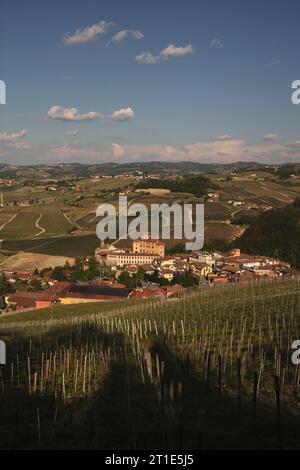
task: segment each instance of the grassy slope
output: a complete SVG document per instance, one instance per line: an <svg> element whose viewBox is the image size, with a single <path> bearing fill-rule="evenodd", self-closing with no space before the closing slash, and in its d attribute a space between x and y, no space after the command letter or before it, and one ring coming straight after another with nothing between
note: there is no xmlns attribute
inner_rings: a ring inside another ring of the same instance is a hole
<svg viewBox="0 0 300 470"><path fill-rule="evenodd" d="M131 300L126 301L88 303L73 305L57 305L52 308L37 309L24 312L15 313L0 317L0 326L12 323L22 323L28 321L40 321L54 319L61 319L78 317L100 313L109 313L117 309L123 308L125 307L130 310L130 307L136 305L137 301Z"/></svg>

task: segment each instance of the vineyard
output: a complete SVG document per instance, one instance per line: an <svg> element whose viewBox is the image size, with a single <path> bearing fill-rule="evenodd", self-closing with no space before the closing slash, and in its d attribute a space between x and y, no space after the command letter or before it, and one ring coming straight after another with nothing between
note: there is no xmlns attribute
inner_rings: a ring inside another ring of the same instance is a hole
<svg viewBox="0 0 300 470"><path fill-rule="evenodd" d="M300 367L292 363L292 342L300 338L300 281L296 279L238 285L204 290L177 300L162 301L157 299L132 303L102 304L98 311L85 309L84 314L80 315L80 309L64 317L62 307L59 316L22 320L20 314L0 322L0 337L7 343L7 364L0 369L0 449L166 449L295 449L300 447Z"/></svg>

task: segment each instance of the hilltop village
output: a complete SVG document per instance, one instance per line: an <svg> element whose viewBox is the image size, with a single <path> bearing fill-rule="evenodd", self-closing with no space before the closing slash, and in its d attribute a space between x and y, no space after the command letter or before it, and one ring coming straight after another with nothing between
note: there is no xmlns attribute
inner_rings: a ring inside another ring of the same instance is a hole
<svg viewBox="0 0 300 470"><path fill-rule="evenodd" d="M188 291L213 287L234 283L253 282L263 279L272 279L297 276L299 272L291 267L288 263L272 258L245 254L236 249L226 252L215 251L209 252L203 251L180 253L166 255L165 245L162 241L147 238L133 241L131 251L126 251L111 245L102 245L97 248L93 257L88 257L82 260L77 259L73 266L67 263L62 267L58 266L53 269L36 270L32 271L26 270L13 272L3 271L0 286L2 294L2 314L27 309L39 309L53 306L57 304L71 304L132 299L141 299L153 297L164 299L181 296Z"/></svg>

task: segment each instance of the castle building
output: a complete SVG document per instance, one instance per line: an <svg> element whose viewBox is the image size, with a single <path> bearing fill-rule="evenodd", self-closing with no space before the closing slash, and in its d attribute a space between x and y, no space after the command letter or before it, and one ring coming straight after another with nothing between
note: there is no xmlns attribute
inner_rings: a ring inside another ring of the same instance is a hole
<svg viewBox="0 0 300 470"><path fill-rule="evenodd" d="M143 238L145 239L141 239L133 241L133 253L140 254L153 255L157 255L163 257L165 256L165 243L159 240L155 240L148 238Z"/></svg>

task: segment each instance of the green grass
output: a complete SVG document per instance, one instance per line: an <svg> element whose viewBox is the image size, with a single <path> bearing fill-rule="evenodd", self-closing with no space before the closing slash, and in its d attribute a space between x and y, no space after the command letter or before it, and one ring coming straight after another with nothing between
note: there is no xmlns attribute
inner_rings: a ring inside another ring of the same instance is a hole
<svg viewBox="0 0 300 470"><path fill-rule="evenodd" d="M13 323L19 323L36 321L41 322L52 319L56 320L65 319L71 319L75 317L82 317L99 313L109 313L117 309L126 308L126 309L130 308L139 302L135 300L120 300L122 301L106 302L95 302L73 305L62 305L58 304L53 306L53 308L36 309L24 312L18 312L5 316L0 316L0 329L2 325Z"/></svg>
<svg viewBox="0 0 300 470"><path fill-rule="evenodd" d="M40 231L36 228L35 223L39 216L39 212L17 212L17 216L3 228L4 229L0 232L3 239L18 239L33 236Z"/></svg>
<svg viewBox="0 0 300 470"><path fill-rule="evenodd" d="M61 212L57 212L53 213L44 213L39 223L40 226L45 229L43 236L44 237L63 235L67 233L67 230L71 229L73 226L65 217Z"/></svg>
<svg viewBox="0 0 300 470"><path fill-rule="evenodd" d="M3 209L0 213L0 225L4 224L4 223L8 222L8 221L14 214L13 210L12 212L3 212ZM1 235L1 231L0 233Z"/></svg>

